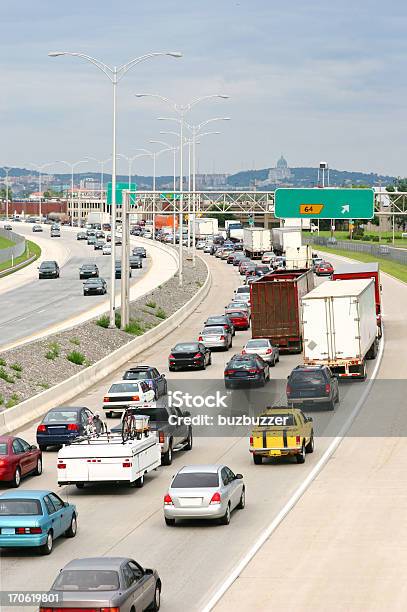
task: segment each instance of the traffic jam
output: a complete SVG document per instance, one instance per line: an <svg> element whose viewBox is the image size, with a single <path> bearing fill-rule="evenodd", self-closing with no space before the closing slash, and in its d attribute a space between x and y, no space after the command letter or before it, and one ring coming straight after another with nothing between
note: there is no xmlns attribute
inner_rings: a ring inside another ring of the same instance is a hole
<svg viewBox="0 0 407 612"><path fill-rule="evenodd" d="M41 555L51 555L56 539L80 537L81 499L68 494L71 488L99 490L100 485L110 488L121 486L139 489L149 482L149 474L173 463L174 453L183 453L183 466L174 471L162 493L162 522L172 530L185 522L198 520L227 526L246 505L246 484L244 476L221 462L205 465L194 464L192 412L168 404L169 383L175 389L179 380L173 372L191 372L197 381L201 373L217 364L223 368L223 387L230 397L246 389L271 389L286 355L296 355L299 361L286 378L284 401L265 403L247 434L247 461L255 465L268 464L270 469L279 462L303 464L314 449L314 422L307 409L333 411L339 408L341 382L366 379L366 361L376 358L381 336L381 290L378 264L333 265L302 244L301 231L293 228L272 230L244 227L238 239L231 231L197 238L197 247L206 259L217 258L234 273L237 282L229 301L202 322L194 337L187 337L171 346L166 343L168 373L150 363L133 364L107 386L100 400L100 412L78 405L54 406L37 423L35 441L11 435L0 437L0 478L5 488L0 497L0 548L14 550L15 556L25 549L34 549ZM49 599L38 607L44 612L60 610L159 610L163 585L158 570L141 566L129 552L129 558L101 558L68 560L50 587ZM54 469L59 491L19 488L23 481L34 481L43 474L43 455L56 448ZM85 280L84 290L105 292L95 264L82 266L79 277ZM99 240L102 236L78 234L78 240ZM138 267L146 253L135 252ZM160 239L170 243L167 234Z"/></svg>

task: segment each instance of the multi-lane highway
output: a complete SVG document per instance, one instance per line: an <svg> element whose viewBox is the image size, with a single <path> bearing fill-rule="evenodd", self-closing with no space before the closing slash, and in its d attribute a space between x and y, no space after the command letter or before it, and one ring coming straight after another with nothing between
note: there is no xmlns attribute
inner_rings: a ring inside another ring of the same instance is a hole
<svg viewBox="0 0 407 612"><path fill-rule="evenodd" d="M79 512L79 532L74 540L57 541L51 557L38 558L27 552L3 552L0 571L4 590L21 587L21 576L25 575L25 589L48 589L59 568L72 558L89 555L127 555L135 557L146 566L158 568L163 582L162 609L167 611L201 609L311 471L354 408L363 391L365 383L341 385L341 403L334 413L316 411L312 414L317 437L315 453L307 456L305 464L299 465L291 461L255 466L248 451L248 437L233 436L233 432L202 437L196 433L192 452L176 454L172 466L162 467L148 476L143 489L137 490L120 487L89 487L80 491L70 485L59 490L65 499L77 504ZM228 527L199 522L182 523L173 528L166 527L163 519L162 502L172 474L183 465L222 462L244 475L247 489L247 504L244 510L235 512ZM213 353L213 366L193 375L187 372L168 373L167 357L171 348L177 341L196 339L207 316L221 312L232 296L233 290L240 282L236 269L217 259L208 257L213 277L212 289L204 302L181 327L137 358L137 363L148 363L165 372L172 388L192 380L195 394L206 394L222 386L224 365L232 353L240 351L250 332L237 332L232 350L227 353ZM301 355L282 356L279 364L271 372L272 381L265 388L268 393L267 402L271 404L283 398L287 374L301 361ZM23 481L22 488L56 488L56 452L44 453L44 472L42 476ZM100 410L102 398L111 381L121 377L122 369L74 400L74 404L85 405L94 410ZM34 441L36 428L35 424L19 432L27 440ZM392 299L394 289L384 278L383 283L385 298ZM374 369L374 362L368 362L369 374Z"/></svg>
<svg viewBox="0 0 407 612"><path fill-rule="evenodd" d="M5 348L14 345L23 339L32 339L44 333L60 330L63 326L72 325L92 316L99 314L108 309L108 295L100 296L83 296L83 282L79 278L79 267L84 263L96 263L99 269L99 275L106 280L110 292L110 256L104 256L100 250L95 250L84 241L76 241L77 232L68 227L62 227L61 238L50 238L48 226L44 226L44 233L32 233L32 224L16 224L16 231L39 243L43 250L41 261L45 259L54 259L61 265L60 279L38 280L37 262L33 264L24 272L13 274L0 282L0 291L2 291L2 284L5 280L5 290L1 295L2 308L0 314L0 348ZM169 257L148 241L148 258L143 260L143 269L132 269L131 288L132 299L150 289L152 283L144 284L140 282L153 267L163 269L162 263ZM164 278L157 278L156 285L165 280L175 272L175 262L171 260ZM116 280L116 292L120 292L120 280ZM120 257L120 245L116 251Z"/></svg>

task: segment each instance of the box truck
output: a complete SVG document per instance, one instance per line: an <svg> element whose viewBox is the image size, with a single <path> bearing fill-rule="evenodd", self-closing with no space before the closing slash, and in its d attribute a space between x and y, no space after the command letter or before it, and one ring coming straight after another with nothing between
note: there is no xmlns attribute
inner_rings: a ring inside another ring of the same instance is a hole
<svg viewBox="0 0 407 612"><path fill-rule="evenodd" d="M379 337L382 337L382 315L381 292L381 288L379 266L378 262L371 262L373 263L350 264L343 264L336 266L335 270L330 280L345 280L364 279L373 278L375 285L376 317Z"/></svg>
<svg viewBox="0 0 407 612"><path fill-rule="evenodd" d="M312 247L309 245L305 245L298 247L286 247L286 269L290 270L295 269L304 269L312 267Z"/></svg>
<svg viewBox="0 0 407 612"><path fill-rule="evenodd" d="M234 241L239 241L243 240L243 228L242 224L238 221L234 220L225 220L225 229L227 233L228 238Z"/></svg>
<svg viewBox="0 0 407 612"><path fill-rule="evenodd" d="M204 239L209 236L213 236L218 233L218 219L212 218L196 218L195 221L195 235L196 239ZM190 220L191 235L193 230L193 220Z"/></svg>
<svg viewBox="0 0 407 612"><path fill-rule="evenodd" d="M314 288L314 276L310 269L288 271L280 270L266 275L250 285L251 298L252 338L268 338L272 344L279 347L281 351L297 353L302 351L302 339L300 305L300 300Z"/></svg>
<svg viewBox="0 0 407 612"><path fill-rule="evenodd" d="M350 280L326 281L301 299L301 311L303 331L304 363L314 365L321 364L329 366L332 372L340 378L355 378L364 379L366 375L366 359L373 359L377 356L378 342L376 315L375 284L373 279Z"/></svg>
<svg viewBox="0 0 407 612"><path fill-rule="evenodd" d="M272 250L271 235L271 230L267 229L254 227L250 228L243 228L243 248L247 257L260 260L264 252Z"/></svg>
<svg viewBox="0 0 407 612"><path fill-rule="evenodd" d="M297 227L290 227L286 228L272 228L272 242L273 248L276 253L280 255L285 253L288 247L297 248L302 246L302 240L301 229Z"/></svg>

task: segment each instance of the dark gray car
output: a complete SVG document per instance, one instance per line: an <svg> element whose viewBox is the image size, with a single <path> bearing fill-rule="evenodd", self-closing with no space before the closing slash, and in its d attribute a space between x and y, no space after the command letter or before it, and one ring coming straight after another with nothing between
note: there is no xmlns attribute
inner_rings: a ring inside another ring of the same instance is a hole
<svg viewBox="0 0 407 612"><path fill-rule="evenodd" d="M118 609L122 612L141 612L148 609L159 610L160 606L161 581L156 570L144 568L132 559L121 557L97 557L77 559L70 562L61 570L49 591L49 595L59 596L58 608L79 609Z"/></svg>

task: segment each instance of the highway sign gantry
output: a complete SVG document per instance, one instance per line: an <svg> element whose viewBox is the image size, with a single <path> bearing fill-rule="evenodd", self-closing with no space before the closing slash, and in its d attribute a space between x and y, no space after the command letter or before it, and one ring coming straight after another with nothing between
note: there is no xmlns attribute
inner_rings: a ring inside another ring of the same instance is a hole
<svg viewBox="0 0 407 612"><path fill-rule="evenodd" d="M275 218L305 218L328 219L353 219L358 218L371 219L374 215L374 189L311 188L307 189L295 188L278 188L275 192Z"/></svg>

